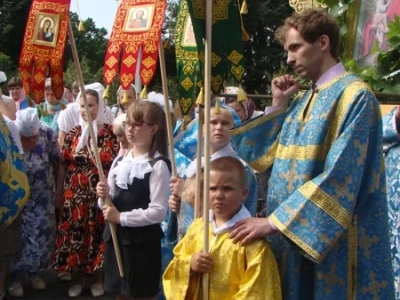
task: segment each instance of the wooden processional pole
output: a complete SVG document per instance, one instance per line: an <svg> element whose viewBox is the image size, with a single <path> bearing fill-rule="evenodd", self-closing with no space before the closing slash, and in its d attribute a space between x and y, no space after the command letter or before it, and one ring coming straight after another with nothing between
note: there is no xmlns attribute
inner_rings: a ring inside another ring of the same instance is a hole
<svg viewBox="0 0 400 300"><path fill-rule="evenodd" d="M167 128L168 140L170 160L171 162L172 176L177 177L175 157L174 149L173 132L171 114L169 103L168 82L166 68L164 51L164 47L162 42L162 38L160 36L159 51L160 69L161 73L163 94L164 96L165 109Z"/></svg>
<svg viewBox="0 0 400 300"><path fill-rule="evenodd" d="M204 91L205 97L204 120L204 160L203 203L203 221L204 225L203 246L203 251L207 253L209 252L209 197L210 175L210 125L211 103L211 63L212 41L212 5L213 1L207 0L205 2L206 9L205 10L205 15L206 31L204 44L205 50L205 70ZM203 300L209 300L209 274L205 273L202 277Z"/></svg>

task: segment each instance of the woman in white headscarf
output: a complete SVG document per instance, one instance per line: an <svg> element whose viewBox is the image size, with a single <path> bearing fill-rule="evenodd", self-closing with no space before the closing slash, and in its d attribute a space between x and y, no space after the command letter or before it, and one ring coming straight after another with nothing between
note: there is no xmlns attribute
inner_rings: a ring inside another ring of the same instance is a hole
<svg viewBox="0 0 400 300"><path fill-rule="evenodd" d="M24 151L23 158L25 170L27 175L30 187L30 196L28 201L22 212L22 249L21 257L12 261L10 268L10 279L9 294L15 297L21 297L23 294L23 288L21 284L24 275L27 275L29 284L36 290L41 290L45 288L45 282L38 276L37 272L41 269L49 267L54 248L56 223L55 212L55 204L61 194L62 188L61 184L57 185L57 181L59 174L61 155L57 145L57 141L56 136L52 129L40 121L35 108L27 108L17 112L17 118L15 123L20 133L22 145Z"/></svg>
<svg viewBox="0 0 400 300"><path fill-rule="evenodd" d="M93 141L89 136L89 130L85 108L82 97L80 97L80 118L79 125L70 130L67 134L62 149L62 161L65 169L64 194L64 200L61 210L61 219L57 229L56 250L53 268L61 272L75 273L72 285L67 293L72 297L77 297L81 294L84 283L84 274L95 274L95 282L91 288L91 292L94 297L103 295L101 271L104 257L104 244L102 238L104 223L103 215L97 206L96 186L99 181L99 176L94 157L94 143L97 145L103 169L106 176L118 152L119 146L111 125L96 121L101 120L105 112L104 102L98 90L86 89L86 94L95 133L97 140Z"/></svg>
<svg viewBox="0 0 400 300"><path fill-rule="evenodd" d="M67 134L71 129L80 124L79 122L80 116L80 104L81 92L79 92L78 95L73 103L69 103L65 109L61 111L57 121L59 129L58 140L60 148L62 148L64 140ZM104 113L98 118L97 123L100 124L112 124L114 119L113 115L109 107L105 107ZM85 89L92 89L97 91L101 98L105 89L100 83L96 82L85 86Z"/></svg>

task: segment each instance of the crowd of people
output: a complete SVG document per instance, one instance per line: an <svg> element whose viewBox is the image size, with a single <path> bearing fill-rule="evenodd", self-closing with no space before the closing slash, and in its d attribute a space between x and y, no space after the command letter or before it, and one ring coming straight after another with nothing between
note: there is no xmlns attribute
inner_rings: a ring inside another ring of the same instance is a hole
<svg viewBox="0 0 400 300"><path fill-rule="evenodd" d="M400 279L398 217L400 209L398 203L399 168L396 160L400 152L400 111L397 107L382 121L378 102L367 84L344 69L339 57L339 26L325 10L311 9L288 17L275 35L288 54L287 62L300 77L312 81L312 89L300 93L298 79L292 75L284 75L271 80L273 105L260 112L252 100L239 101L234 95L239 93L238 87L227 87L225 91L231 98L212 97L210 116L210 158L197 153L197 132L202 124L197 112L193 111L191 121L183 131L180 116L166 115L163 95L152 92L144 99L140 99L134 86L127 90L118 89L116 106L107 107L103 99L104 87L99 83L88 84L82 92L76 84L59 99L54 96L49 78L44 85L45 98L39 106L26 97L21 79L15 77L8 81L9 97L0 95L0 259L0 300L7 296L23 297L25 280L34 290L43 290L47 285L38 272L44 269L53 269L62 281L70 281L69 297L80 297L88 276L94 277L90 290L93 297L101 297L105 292L115 295L117 300L141 299L193 300L208 292L210 299L271 299L275 300L326 299L400 299ZM204 165L205 159L210 159L209 194L200 193L200 199L209 199L210 211L205 213L199 205L199 214L209 214L209 225L195 215L195 196L199 177L201 186L206 175L195 166ZM174 119L174 153L177 176L173 176L168 146L166 118ZM203 232L209 226L209 251L203 251ZM204 275L208 274L208 287L201 284Z"/></svg>

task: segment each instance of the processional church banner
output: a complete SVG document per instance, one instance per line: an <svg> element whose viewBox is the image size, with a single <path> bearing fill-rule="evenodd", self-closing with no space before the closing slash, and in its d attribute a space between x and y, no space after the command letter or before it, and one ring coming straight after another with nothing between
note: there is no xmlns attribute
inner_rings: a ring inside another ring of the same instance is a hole
<svg viewBox="0 0 400 300"><path fill-rule="evenodd" d="M112 32L107 48L104 69L104 80L107 85L111 84L117 74L119 74L121 85L126 90L134 82L138 58L141 50L140 75L141 81L144 86L148 85L155 74L158 56L158 49L161 37L161 32L166 6L166 0L123 0L118 9Z"/></svg>
<svg viewBox="0 0 400 300"><path fill-rule="evenodd" d="M222 89L225 76L230 75L239 83L244 75L244 65L242 32L240 22L240 9L237 2L232 0L212 0L213 9L212 10L212 16L206 16L212 18L212 52L211 57L212 71L211 86L214 93L219 93ZM202 0L187 0L188 7L192 22L201 66L204 67L204 45L203 40L205 37L205 5L206 1Z"/></svg>
<svg viewBox="0 0 400 300"><path fill-rule="evenodd" d="M193 106L198 92L202 85L202 78L200 72L200 68L198 56L198 51L192 23L189 12L186 0L180 2L174 36L177 67L177 74L179 82L179 86L178 90L179 96L179 105L183 116L188 115L192 106Z"/></svg>
<svg viewBox="0 0 400 300"><path fill-rule="evenodd" d="M63 57L68 28L70 4L70 0L54 0L50 1L40 0L33 0L29 14L23 42L19 65L21 77L25 91L28 95L32 92L33 97L37 104L42 102L44 95L45 79L49 72L51 79L52 89L57 99L61 99L64 93L63 70Z"/></svg>

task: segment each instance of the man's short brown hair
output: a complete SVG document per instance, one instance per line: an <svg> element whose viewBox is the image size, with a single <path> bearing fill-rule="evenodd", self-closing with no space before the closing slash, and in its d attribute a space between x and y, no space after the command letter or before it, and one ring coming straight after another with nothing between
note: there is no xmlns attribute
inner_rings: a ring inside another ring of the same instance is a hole
<svg viewBox="0 0 400 300"><path fill-rule="evenodd" d="M291 27L298 31L305 41L311 44L323 35L328 36L330 43L330 53L336 60L339 56L340 30L338 25L333 17L324 9L307 9L300 13L294 12L290 17L286 18L285 23L275 32L275 38L279 43L284 44L286 40L287 33Z"/></svg>

